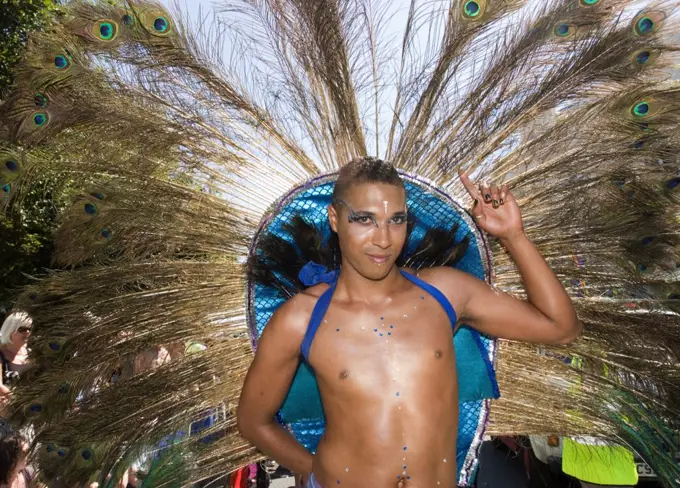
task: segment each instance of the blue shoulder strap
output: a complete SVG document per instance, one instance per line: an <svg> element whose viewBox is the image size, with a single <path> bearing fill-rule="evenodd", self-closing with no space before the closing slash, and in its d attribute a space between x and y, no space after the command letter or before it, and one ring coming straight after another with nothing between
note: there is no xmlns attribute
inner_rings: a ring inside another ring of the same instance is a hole
<svg viewBox="0 0 680 488"><path fill-rule="evenodd" d="M415 276L403 270L400 270L401 274L407 279L430 294L442 307L445 311L450 321L452 327L455 328L457 320L457 315L453 307L449 301L444 295L444 294L435 287Z"/></svg>
<svg viewBox="0 0 680 488"><path fill-rule="evenodd" d="M314 337L329 307L336 285L337 281L333 281L328 288L319 298L316 303L309 321L306 332L301 345L301 351L304 358L309 363L309 353Z"/></svg>

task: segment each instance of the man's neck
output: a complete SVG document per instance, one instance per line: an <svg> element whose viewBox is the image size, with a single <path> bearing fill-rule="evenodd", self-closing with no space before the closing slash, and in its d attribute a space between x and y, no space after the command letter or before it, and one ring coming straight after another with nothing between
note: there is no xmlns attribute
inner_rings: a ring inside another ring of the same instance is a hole
<svg viewBox="0 0 680 488"><path fill-rule="evenodd" d="M395 264L385 278L378 280L372 280L363 276L350 265L342 265L336 288L336 294L346 296L348 300L352 301L372 303L380 303L392 296L399 288L402 284L402 277L398 268Z"/></svg>

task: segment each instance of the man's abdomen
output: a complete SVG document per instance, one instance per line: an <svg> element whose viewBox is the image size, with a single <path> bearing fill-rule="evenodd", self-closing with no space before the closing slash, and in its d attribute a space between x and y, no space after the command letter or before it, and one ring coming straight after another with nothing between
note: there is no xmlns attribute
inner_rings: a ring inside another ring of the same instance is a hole
<svg viewBox="0 0 680 488"><path fill-rule="evenodd" d="M314 468L315 473L322 486L375 487L395 487L400 483L409 488L444 486L454 486L456 477L456 440L458 409L455 367L454 363L439 366L429 371L421 371L428 368L416 367L410 381L402 381L398 386L399 390L392 392L394 382L386 381L381 385L375 384L362 394L354 393L345 397L336 393L327 401L322 388L327 419L326 432L318 448Z"/></svg>

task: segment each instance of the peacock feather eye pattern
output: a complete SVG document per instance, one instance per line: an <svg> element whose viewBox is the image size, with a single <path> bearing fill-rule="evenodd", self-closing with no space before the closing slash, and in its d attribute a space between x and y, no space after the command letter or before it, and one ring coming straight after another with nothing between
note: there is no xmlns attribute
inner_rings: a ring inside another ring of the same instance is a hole
<svg viewBox="0 0 680 488"><path fill-rule="evenodd" d="M169 29L170 25L168 21L165 17L161 16L160 16L155 19L154 20L153 25L154 31L155 31L162 34L166 33Z"/></svg>
<svg viewBox="0 0 680 488"><path fill-rule="evenodd" d="M170 18L166 12L160 9L154 8L142 9L134 12L141 26L151 35L159 37L164 37L174 33L173 24Z"/></svg>
<svg viewBox="0 0 680 488"><path fill-rule="evenodd" d="M649 12L644 12L635 17L633 21L633 30L636 36L647 36L659 31L662 27L666 18L666 14L660 11L647 11Z"/></svg>
<svg viewBox="0 0 680 488"><path fill-rule="evenodd" d="M41 93L36 93L34 97L34 103L36 107L44 108L47 107L48 101L48 100L47 96Z"/></svg>
<svg viewBox="0 0 680 488"><path fill-rule="evenodd" d="M6 160L4 164L5 168L11 173L15 173L19 171L20 167L17 161L12 159L8 160Z"/></svg>
<svg viewBox="0 0 680 488"><path fill-rule="evenodd" d="M118 24L112 20L104 19L98 21L94 23L91 30L91 34L97 39L102 41L109 42L115 40L118 34Z"/></svg>
<svg viewBox="0 0 680 488"><path fill-rule="evenodd" d="M45 126L49 121L49 117L47 113L45 112L36 112L32 117L32 121L35 128L37 128Z"/></svg>
<svg viewBox="0 0 680 488"><path fill-rule="evenodd" d="M559 22L554 26L553 30L553 34L556 38L560 38L565 39L573 36L576 31L576 26L572 24L565 22Z"/></svg>
<svg viewBox="0 0 680 488"><path fill-rule="evenodd" d="M68 69L71 65L71 63L67 55L65 54L57 54L54 58L54 66L59 70L64 70Z"/></svg>
<svg viewBox="0 0 680 488"><path fill-rule="evenodd" d="M98 206L91 202L88 202L84 204L83 208L86 214L91 215L96 215L98 212Z"/></svg>
<svg viewBox="0 0 680 488"><path fill-rule="evenodd" d="M671 191L676 191L680 186L680 177L673 177L675 178L668 179L665 183L664 187L665 186L666 190Z"/></svg>
<svg viewBox="0 0 680 488"><path fill-rule="evenodd" d="M483 14L485 9L485 2L481 2L476 0L469 0L464 3L463 8L463 14L466 18L471 20L480 18Z"/></svg>

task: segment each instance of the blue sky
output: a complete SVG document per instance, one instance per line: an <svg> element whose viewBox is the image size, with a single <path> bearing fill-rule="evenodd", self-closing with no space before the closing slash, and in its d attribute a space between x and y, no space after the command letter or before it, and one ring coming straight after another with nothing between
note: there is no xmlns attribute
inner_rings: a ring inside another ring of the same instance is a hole
<svg viewBox="0 0 680 488"><path fill-rule="evenodd" d="M212 9L212 4L215 2L208 0L181 0L177 2L174 0L160 0L162 4L168 7L173 8L177 3L183 12L188 12L192 17L196 18L200 7L204 12Z"/></svg>

